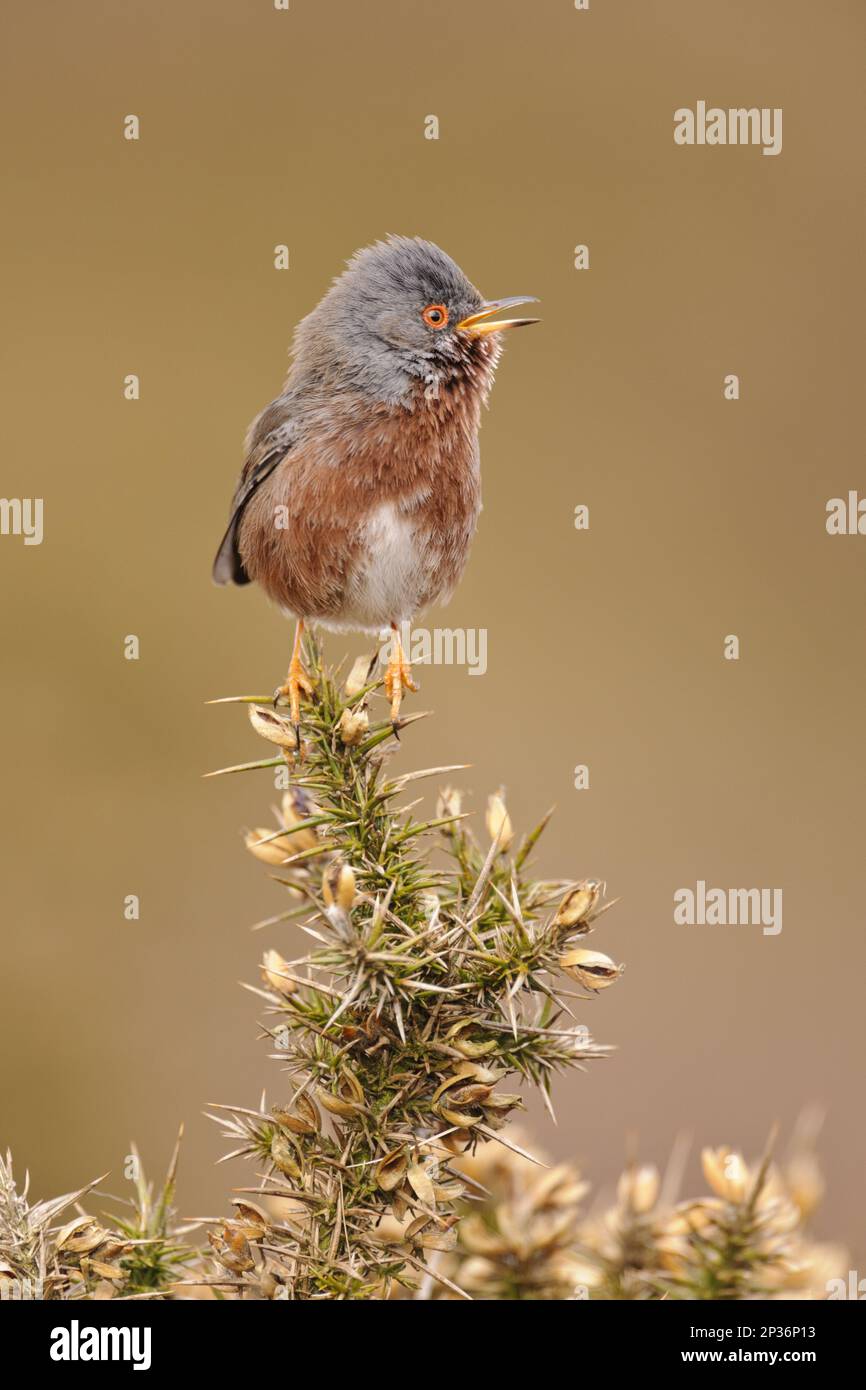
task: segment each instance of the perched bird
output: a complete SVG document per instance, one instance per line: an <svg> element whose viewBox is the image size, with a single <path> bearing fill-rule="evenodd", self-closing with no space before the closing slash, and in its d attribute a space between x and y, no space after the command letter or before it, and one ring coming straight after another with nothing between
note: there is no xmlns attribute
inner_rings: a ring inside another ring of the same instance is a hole
<svg viewBox="0 0 866 1390"><path fill-rule="evenodd" d="M356 253L317 306L296 328L291 367L280 395L259 414L248 431L245 462L212 571L216 583L256 581L297 624L288 677L274 698L288 697L293 725L299 730L301 696L313 694L302 660L303 626L311 621L331 629L393 632L384 687L397 723L403 689L416 690L400 640L400 625L437 600L448 598L463 573L481 505L477 431L501 350L500 331L538 321L530 318L494 319L495 313L528 301L531 295L486 302L451 258L431 242L394 236Z"/></svg>

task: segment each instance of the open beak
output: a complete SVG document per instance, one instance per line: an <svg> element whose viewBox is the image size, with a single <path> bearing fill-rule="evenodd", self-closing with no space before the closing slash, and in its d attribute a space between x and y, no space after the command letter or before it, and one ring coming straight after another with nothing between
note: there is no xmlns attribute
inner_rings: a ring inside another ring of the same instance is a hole
<svg viewBox="0 0 866 1390"><path fill-rule="evenodd" d="M502 311L527 302L538 302L534 296L513 296L485 303L479 311L470 315L457 324L457 330L466 332L473 337L479 337L508 328L525 326L540 321L535 318L523 318L503 319L491 322L492 316Z"/></svg>

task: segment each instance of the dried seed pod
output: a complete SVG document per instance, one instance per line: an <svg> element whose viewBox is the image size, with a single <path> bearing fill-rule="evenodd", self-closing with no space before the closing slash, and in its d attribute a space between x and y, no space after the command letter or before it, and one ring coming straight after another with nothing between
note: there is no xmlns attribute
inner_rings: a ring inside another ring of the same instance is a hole
<svg viewBox="0 0 866 1390"><path fill-rule="evenodd" d="M336 906L346 911L351 910L356 898L356 882L354 873L349 865L343 861L334 859L326 868L323 874L322 887L323 896L327 906L332 907Z"/></svg>
<svg viewBox="0 0 866 1390"><path fill-rule="evenodd" d="M272 830L265 828L257 828L245 834L245 847L258 859L272 866L282 865L297 849L290 837L284 834L277 834Z"/></svg>
<svg viewBox="0 0 866 1390"><path fill-rule="evenodd" d="M466 1194L466 1185L456 1178L443 1183L434 1182L434 1193L437 1203L442 1202L451 1203L459 1200Z"/></svg>
<svg viewBox="0 0 866 1390"><path fill-rule="evenodd" d="M442 819L459 816L462 812L462 794L460 790L449 786L442 789L439 794L436 807L436 819Z"/></svg>
<svg viewBox="0 0 866 1390"><path fill-rule="evenodd" d="M135 1247L132 1243L124 1240L112 1239L108 1239L100 1250L100 1257L104 1260L110 1263L120 1256L130 1254Z"/></svg>
<svg viewBox="0 0 866 1390"><path fill-rule="evenodd" d="M446 1036L451 1046L465 1057L471 1059L481 1057L495 1051L499 1045L495 1038L485 1039L479 1033L468 1037L468 1030L475 1026L476 1020L470 1018L459 1021L450 1028Z"/></svg>
<svg viewBox="0 0 866 1390"><path fill-rule="evenodd" d="M513 828L507 810L504 797L504 788L489 796L486 815L486 828L491 841L498 841L498 853L507 853L514 837Z"/></svg>
<svg viewBox="0 0 866 1390"><path fill-rule="evenodd" d="M281 1173L299 1180L303 1172L298 1161L300 1154L294 1142L281 1130L276 1130L272 1136L270 1148L270 1155L273 1162Z"/></svg>
<svg viewBox="0 0 866 1390"><path fill-rule="evenodd" d="M441 1251L450 1251L455 1249L457 1244L457 1231L456 1227L444 1229L437 1224L431 1223L429 1229L417 1239L416 1243L426 1250Z"/></svg>
<svg viewBox="0 0 866 1390"><path fill-rule="evenodd" d="M623 1207L639 1215L644 1215L654 1207L659 1192L660 1180L657 1168L652 1164L638 1167L632 1166L626 1169L619 1178L617 1189L618 1200Z"/></svg>
<svg viewBox="0 0 866 1390"><path fill-rule="evenodd" d="M274 949L269 949L264 952L261 974L263 981L276 992L284 996L289 996L298 990L299 986L294 980L287 978L288 964L280 954Z"/></svg>
<svg viewBox="0 0 866 1390"><path fill-rule="evenodd" d="M354 662L344 685L344 693L346 698L350 700L360 693L370 683L371 667L371 659L367 656L359 656Z"/></svg>
<svg viewBox="0 0 866 1390"><path fill-rule="evenodd" d="M409 1204L404 1196L402 1196L399 1189L395 1189L391 1195L391 1208L393 1216L397 1222L402 1222L410 1211Z"/></svg>
<svg viewBox="0 0 866 1390"><path fill-rule="evenodd" d="M247 1272L254 1267L254 1262L249 1244L243 1234L225 1222L222 1231L208 1231L208 1238L214 1252L214 1256L223 1267L235 1274Z"/></svg>
<svg viewBox="0 0 866 1390"><path fill-rule="evenodd" d="M785 1184L792 1199L804 1219L812 1215L823 1197L825 1188L824 1180L817 1160L814 1154L809 1151L803 1151L796 1154L787 1164L785 1170Z"/></svg>
<svg viewBox="0 0 866 1390"><path fill-rule="evenodd" d="M494 1092L486 1099L480 1103L487 1109L495 1111L507 1112L515 1108L524 1108L523 1098L517 1093L508 1093Z"/></svg>
<svg viewBox="0 0 866 1390"><path fill-rule="evenodd" d="M701 1155L702 1167L706 1181L716 1195L726 1201L736 1204L741 1203L745 1198L750 1186L750 1176L748 1168L741 1154L724 1146L717 1149L705 1148Z"/></svg>
<svg viewBox="0 0 866 1390"><path fill-rule="evenodd" d="M408 1224L403 1233L404 1239L409 1243L414 1243L424 1230L433 1224L433 1219L425 1213Z"/></svg>
<svg viewBox="0 0 866 1390"><path fill-rule="evenodd" d="M377 1184L383 1191L392 1191L399 1186L406 1174L408 1163L406 1152L404 1148L399 1148L386 1155L379 1163L374 1171Z"/></svg>
<svg viewBox="0 0 866 1390"><path fill-rule="evenodd" d="M329 1112L345 1118L353 1117L366 1107L363 1089L353 1071L348 1067L344 1067L337 1082L336 1093L329 1092L321 1086L317 1088L320 1102Z"/></svg>
<svg viewBox="0 0 866 1390"><path fill-rule="evenodd" d="M301 1135L309 1135L319 1132L321 1125L321 1114L313 1101L306 1093L296 1099L294 1112L277 1105L272 1106L271 1112L279 1124L293 1133Z"/></svg>
<svg viewBox="0 0 866 1390"><path fill-rule="evenodd" d="M95 1301L107 1301L112 1299L117 1295L118 1291L114 1284L106 1280L101 1280L94 1288L90 1296Z"/></svg>
<svg viewBox="0 0 866 1390"><path fill-rule="evenodd" d="M462 1155L474 1138L470 1130L465 1128L458 1128L441 1137L439 1142L451 1155Z"/></svg>
<svg viewBox="0 0 866 1390"><path fill-rule="evenodd" d="M417 1197L428 1207L435 1207L435 1200L434 1184L430 1173L429 1164L421 1162L417 1162L409 1165L406 1175L409 1184Z"/></svg>
<svg viewBox="0 0 866 1390"><path fill-rule="evenodd" d="M281 804L281 814L284 827L290 833L295 853L314 849L320 842L316 827L308 827L299 831L293 831L295 826L320 814L320 808L302 788L292 786L284 792Z"/></svg>
<svg viewBox="0 0 866 1390"><path fill-rule="evenodd" d="M285 750L293 751L297 750L297 738L290 720L272 709L252 704L249 708L250 723L258 735Z"/></svg>
<svg viewBox="0 0 866 1390"><path fill-rule="evenodd" d="M503 1111L488 1106L488 1108L482 1109L479 1120L476 1123L484 1122L488 1128L494 1131L498 1131L506 1125L508 1118L508 1111Z"/></svg>
<svg viewBox="0 0 866 1390"><path fill-rule="evenodd" d="M84 1254L89 1254L105 1243L108 1233L95 1222L92 1222L90 1226L84 1227L79 1233L68 1238L65 1242L65 1248L69 1253Z"/></svg>
<svg viewBox="0 0 866 1390"><path fill-rule="evenodd" d="M595 907L601 895L602 885L596 880L585 880L568 891L559 904L551 925L558 930L575 930L582 925L584 931L590 930L586 920Z"/></svg>
<svg viewBox="0 0 866 1390"><path fill-rule="evenodd" d="M560 969L583 986L594 991L598 991L611 985L622 972L623 966L617 964L607 956L599 952L583 949L573 949L562 955L559 960Z"/></svg>
<svg viewBox="0 0 866 1390"><path fill-rule="evenodd" d="M67 1222L58 1232L54 1241L55 1249L59 1251L65 1248L73 1249L71 1242L76 1233L82 1233L88 1228L95 1226L94 1218L88 1215L81 1215Z"/></svg>
<svg viewBox="0 0 866 1390"><path fill-rule="evenodd" d="M361 742L369 731L369 715L364 707L344 709L337 726L338 735L342 743L349 748Z"/></svg>
<svg viewBox="0 0 866 1390"><path fill-rule="evenodd" d="M452 1105L446 1098L435 1107L437 1113L451 1125L463 1129L470 1129L476 1125L484 1122L485 1116L481 1107L464 1107L458 1108Z"/></svg>
<svg viewBox="0 0 866 1390"><path fill-rule="evenodd" d="M492 1093L492 1086L483 1084L475 1083L457 1087L450 1092L449 1102L459 1107L486 1104Z"/></svg>
<svg viewBox="0 0 866 1390"><path fill-rule="evenodd" d="M245 1198L233 1198L232 1204L236 1210L238 1219L238 1229L245 1238L259 1239L270 1224L270 1218L267 1212L256 1204Z"/></svg>
<svg viewBox="0 0 866 1390"><path fill-rule="evenodd" d="M484 1056L496 1051L499 1045L496 1039L483 1040L478 1038L464 1036L454 1040L453 1047L465 1057L470 1058L476 1058Z"/></svg>
<svg viewBox="0 0 866 1390"><path fill-rule="evenodd" d="M453 1065L452 1069L455 1076L471 1079L486 1085L494 1085L507 1074L505 1070L501 1068L494 1069L466 1059Z"/></svg>
<svg viewBox="0 0 866 1390"><path fill-rule="evenodd" d="M447 1075L436 1088L431 1098L433 1105L449 1090L458 1086L464 1079L461 1074L455 1072Z"/></svg>

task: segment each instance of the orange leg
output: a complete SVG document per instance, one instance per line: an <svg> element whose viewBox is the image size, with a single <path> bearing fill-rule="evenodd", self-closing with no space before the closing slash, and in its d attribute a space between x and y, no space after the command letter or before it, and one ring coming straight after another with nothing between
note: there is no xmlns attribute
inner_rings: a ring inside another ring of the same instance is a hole
<svg viewBox="0 0 866 1390"><path fill-rule="evenodd" d="M417 691L417 686L412 677L410 665L405 658L397 624L392 622L390 626L393 633L389 661L384 681L385 691L391 705L391 720L394 725L398 723L403 690Z"/></svg>
<svg viewBox="0 0 866 1390"><path fill-rule="evenodd" d="M300 725L300 702L302 694L308 697L313 694L313 683L304 668L302 660L302 642L304 631L304 619L299 619L296 628L291 659L285 683L276 690L274 697L275 705L281 697L289 700L291 721L294 726L300 747L299 729Z"/></svg>

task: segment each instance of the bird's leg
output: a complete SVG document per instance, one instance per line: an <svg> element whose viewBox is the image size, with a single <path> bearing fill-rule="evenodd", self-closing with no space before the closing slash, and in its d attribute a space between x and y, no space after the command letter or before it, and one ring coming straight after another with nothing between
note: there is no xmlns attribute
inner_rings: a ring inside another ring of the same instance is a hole
<svg viewBox="0 0 866 1390"><path fill-rule="evenodd" d="M417 687L412 677L410 665L405 658L397 623L391 622L392 639L389 660L384 681L385 692L390 702L392 723L396 726L398 722L403 690L417 691Z"/></svg>
<svg viewBox="0 0 866 1390"><path fill-rule="evenodd" d="M302 642L304 631L304 620L299 618L296 628L291 659L285 683L276 690L274 696L274 704L282 697L287 697L290 704L290 718L293 725L300 750L300 705L301 695L311 696L313 692L313 682L304 669L302 658Z"/></svg>

